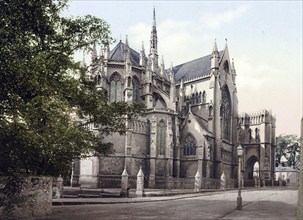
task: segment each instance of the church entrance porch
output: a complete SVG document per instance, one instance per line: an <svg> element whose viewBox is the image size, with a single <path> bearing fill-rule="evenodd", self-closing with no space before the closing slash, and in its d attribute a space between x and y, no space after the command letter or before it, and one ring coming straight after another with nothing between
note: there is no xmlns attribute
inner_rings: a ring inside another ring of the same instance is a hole
<svg viewBox="0 0 303 220"><path fill-rule="evenodd" d="M244 185L245 187L249 187L260 186L260 175L259 162L258 158L254 155L252 156L251 156L245 161L244 172Z"/></svg>

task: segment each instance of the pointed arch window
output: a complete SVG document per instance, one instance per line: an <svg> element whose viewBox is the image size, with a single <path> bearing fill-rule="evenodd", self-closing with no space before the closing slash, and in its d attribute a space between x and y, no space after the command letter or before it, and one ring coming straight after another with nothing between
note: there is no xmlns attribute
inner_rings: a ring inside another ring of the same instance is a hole
<svg viewBox="0 0 303 220"><path fill-rule="evenodd" d="M195 103L198 104L199 103L198 92L196 92L195 97Z"/></svg>
<svg viewBox="0 0 303 220"><path fill-rule="evenodd" d="M187 135L184 141L184 147L183 145L184 150L183 154L186 156L192 155L196 155L196 142L194 138L190 133L189 135Z"/></svg>
<svg viewBox="0 0 303 220"><path fill-rule="evenodd" d="M202 95L200 91L199 94L198 103L201 103L202 101Z"/></svg>
<svg viewBox="0 0 303 220"><path fill-rule="evenodd" d="M227 86L225 86L222 92L222 102L220 111L221 113L222 120L223 138L227 140L231 139L230 138L231 122L231 100L229 91Z"/></svg>
<svg viewBox="0 0 303 220"><path fill-rule="evenodd" d="M157 141L157 154L160 155L165 155L166 139L166 132L167 128L165 123L164 120L160 120L158 124Z"/></svg>
<svg viewBox="0 0 303 220"><path fill-rule="evenodd" d="M192 93L191 104L194 104L195 102L195 97L194 93Z"/></svg>
<svg viewBox="0 0 303 220"><path fill-rule="evenodd" d="M133 78L133 100L135 101L139 101L140 96L139 83L137 79Z"/></svg>
<svg viewBox="0 0 303 220"><path fill-rule="evenodd" d="M122 85L120 76L118 74L114 74L112 78L111 76L110 87L110 102L117 102L122 101Z"/></svg>
<svg viewBox="0 0 303 220"><path fill-rule="evenodd" d="M248 134L249 144L252 140L252 130L250 129L248 129Z"/></svg>
<svg viewBox="0 0 303 220"><path fill-rule="evenodd" d="M202 98L202 103L205 104L206 102L206 93L207 92L203 91Z"/></svg>

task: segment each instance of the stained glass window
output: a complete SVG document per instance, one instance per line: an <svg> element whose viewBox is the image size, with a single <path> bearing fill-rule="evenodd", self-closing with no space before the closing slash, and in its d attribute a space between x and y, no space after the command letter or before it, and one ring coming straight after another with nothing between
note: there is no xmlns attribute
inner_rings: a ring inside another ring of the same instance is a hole
<svg viewBox="0 0 303 220"><path fill-rule="evenodd" d="M183 154L186 155L196 155L196 142L193 136L189 134L190 135L187 135L184 141L184 150Z"/></svg>
<svg viewBox="0 0 303 220"><path fill-rule="evenodd" d="M160 155L165 155L166 139L166 125L164 121L162 119L158 124L158 132L157 137L158 135L157 142L157 154Z"/></svg>
<svg viewBox="0 0 303 220"><path fill-rule="evenodd" d="M119 76L117 75L119 74L115 74L112 78L110 84L110 102L117 102L122 101L122 84Z"/></svg>

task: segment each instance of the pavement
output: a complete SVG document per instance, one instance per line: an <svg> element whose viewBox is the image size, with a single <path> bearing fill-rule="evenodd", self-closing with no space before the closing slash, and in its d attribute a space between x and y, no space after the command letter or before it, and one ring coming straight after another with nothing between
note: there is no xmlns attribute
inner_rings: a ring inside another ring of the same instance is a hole
<svg viewBox="0 0 303 220"><path fill-rule="evenodd" d="M74 188L75 189L66 188L64 189L65 194L59 199L52 199L53 206L64 205L76 205L99 204L107 204L130 203L152 202L155 201L164 201L180 199L189 198L194 197L201 196L201 194L207 195L210 193L219 193L223 190L215 189L204 189L199 192L196 192L192 189L172 189L168 190L154 189L146 189L143 193L142 197L137 196L134 190L129 190L129 197L120 197L120 189L86 189ZM235 189L228 189L225 191L233 190ZM69 191L74 191L75 193Z"/></svg>
<svg viewBox="0 0 303 220"><path fill-rule="evenodd" d="M235 204L236 206L237 189L229 189L225 191L219 190L204 190L198 193L191 190L156 190L146 191L144 197L134 197L128 198L116 197L82 198L67 198L53 199L53 206L59 213L54 215L55 219L61 219L59 212L70 212L70 210L76 210L80 213L81 209L86 214L85 210L91 207L96 207L92 209L97 211L97 207L100 207L104 209L114 208L113 206L109 206L106 204L114 204L123 207L130 207L129 205L134 204L134 206L141 206L144 204L151 204L146 206L152 207L152 204L158 204L163 201L172 201L169 203L186 203L186 201L202 202L202 204L210 204L207 209L208 215L204 213L203 217L187 217L187 219L240 219L244 220L251 219L265 219L272 220L276 219L291 220L295 220L297 193L297 189L284 187L267 187L263 188L246 188L242 190L243 206L243 210L236 210ZM182 219L177 216L170 216L170 218L164 218L167 219ZM134 191L131 191L129 195L134 196ZM133 216L131 219L141 219L141 217L137 218ZM214 204L218 204L220 207L215 208ZM111 192L113 196L116 193ZM103 218L107 220L112 218ZM168 203L161 203L163 205ZM102 213L105 214L103 209ZM67 215L63 218L66 219ZM100 206L94 206L99 204ZM123 219L128 219L127 217Z"/></svg>

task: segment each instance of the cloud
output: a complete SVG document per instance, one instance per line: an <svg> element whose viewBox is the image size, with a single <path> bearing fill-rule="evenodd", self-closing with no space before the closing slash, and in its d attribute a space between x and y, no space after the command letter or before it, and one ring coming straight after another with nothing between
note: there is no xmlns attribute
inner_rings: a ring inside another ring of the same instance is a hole
<svg viewBox="0 0 303 220"><path fill-rule="evenodd" d="M227 24L228 24L241 17L247 10L247 6L240 6L234 10L230 10L220 14L216 14L212 12L207 13L200 18L199 21L200 24L205 27L216 29L220 28L222 25Z"/></svg>

